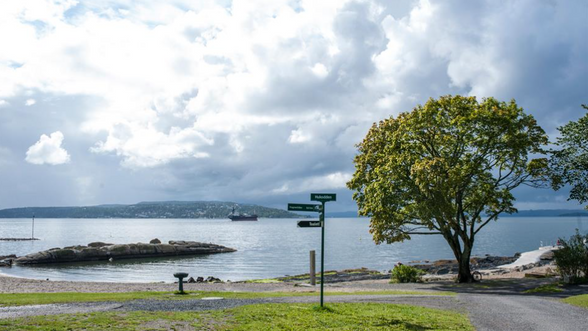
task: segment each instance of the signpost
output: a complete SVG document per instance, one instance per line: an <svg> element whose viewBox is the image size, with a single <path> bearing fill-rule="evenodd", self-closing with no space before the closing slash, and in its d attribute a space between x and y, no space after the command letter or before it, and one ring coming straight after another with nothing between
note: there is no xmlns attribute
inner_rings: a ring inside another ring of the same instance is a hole
<svg viewBox="0 0 588 331"><path fill-rule="evenodd" d="M324 287L324 248L325 226L325 202L336 201L336 194L326 193L311 193L311 201L317 201L321 203L321 205L311 204L288 204L288 211L295 211L319 212L319 221L298 221L298 227L321 227L321 277L320 300L320 306L323 307Z"/></svg>

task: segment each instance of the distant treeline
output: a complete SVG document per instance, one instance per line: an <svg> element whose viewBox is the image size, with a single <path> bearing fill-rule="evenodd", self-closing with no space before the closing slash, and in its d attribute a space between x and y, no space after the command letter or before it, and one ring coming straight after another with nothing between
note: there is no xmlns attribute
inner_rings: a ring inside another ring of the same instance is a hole
<svg viewBox="0 0 588 331"><path fill-rule="evenodd" d="M232 203L234 202L198 201L191 202L183 201L169 201L167 202L143 202L131 205L107 205L76 207L31 207L6 209L0 210L0 218L30 218L34 216L38 218L194 218L217 219L226 218L234 206L236 213L256 214L261 218L293 218L301 216L284 210L254 205Z"/></svg>
<svg viewBox="0 0 588 331"><path fill-rule="evenodd" d="M517 213L511 214L501 214L500 217L571 217L584 216L588 216L588 211L584 210L555 209L551 210L521 210Z"/></svg>

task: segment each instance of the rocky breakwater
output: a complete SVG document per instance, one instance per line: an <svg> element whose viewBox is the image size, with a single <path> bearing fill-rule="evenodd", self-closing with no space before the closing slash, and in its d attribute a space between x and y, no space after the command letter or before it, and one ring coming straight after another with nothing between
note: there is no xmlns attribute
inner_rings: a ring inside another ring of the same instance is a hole
<svg viewBox="0 0 588 331"><path fill-rule="evenodd" d="M161 257L198 255L235 252L235 249L215 244L190 241L169 241L168 244L163 244L158 240L153 239L150 243L112 244L97 242L91 243L86 246L73 246L61 248L55 248L28 255L14 259L14 263L22 265L60 263L66 263L92 261L126 259Z"/></svg>

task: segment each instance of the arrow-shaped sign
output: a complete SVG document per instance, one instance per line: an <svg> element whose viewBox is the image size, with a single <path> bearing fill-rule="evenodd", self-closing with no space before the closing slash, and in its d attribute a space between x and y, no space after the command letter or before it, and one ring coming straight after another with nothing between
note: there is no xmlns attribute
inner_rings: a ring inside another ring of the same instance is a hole
<svg viewBox="0 0 588 331"><path fill-rule="evenodd" d="M321 222L318 220L311 220L309 221L305 220L301 220L303 221L298 221L297 226L302 228L313 227L321 227Z"/></svg>
<svg viewBox="0 0 588 331"><path fill-rule="evenodd" d="M320 212L321 210L321 205L309 204L297 204L289 203L288 206L288 211L296 211L315 212Z"/></svg>

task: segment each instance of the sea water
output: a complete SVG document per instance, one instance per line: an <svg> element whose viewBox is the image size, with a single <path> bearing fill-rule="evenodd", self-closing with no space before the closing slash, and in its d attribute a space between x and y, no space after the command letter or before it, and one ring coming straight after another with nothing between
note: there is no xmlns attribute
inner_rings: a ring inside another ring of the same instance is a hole
<svg viewBox="0 0 588 331"><path fill-rule="evenodd" d="M188 257L161 258L36 266L32 267L16 266L9 268L0 268L0 273L29 278L59 280L137 282L173 281L173 272L186 271L192 276L212 276L226 280L235 280L257 279L299 274L308 272L310 250L315 250L317 255L317 266L320 261L321 228L297 228L297 219L261 219L256 222L233 222L229 220L187 219L35 219L35 236L42 240L14 242L0 241L0 255L16 254L20 256L56 247L83 245L97 241L112 243L125 243L148 242L156 237L165 243L170 240L187 240L214 243L237 249L238 252ZM453 258L451 250L441 236L414 236L411 240L400 243L375 245L369 232L369 218L334 218L326 220L325 253L325 269L332 270L364 267L382 271L391 269L397 262L421 261ZM489 224L476 236L474 255L489 255L511 256L518 252L534 250L541 245L552 245L561 237L570 237L577 227L583 231L588 228L588 221L573 217L505 218ZM31 219L0 219L0 237L31 237Z"/></svg>

